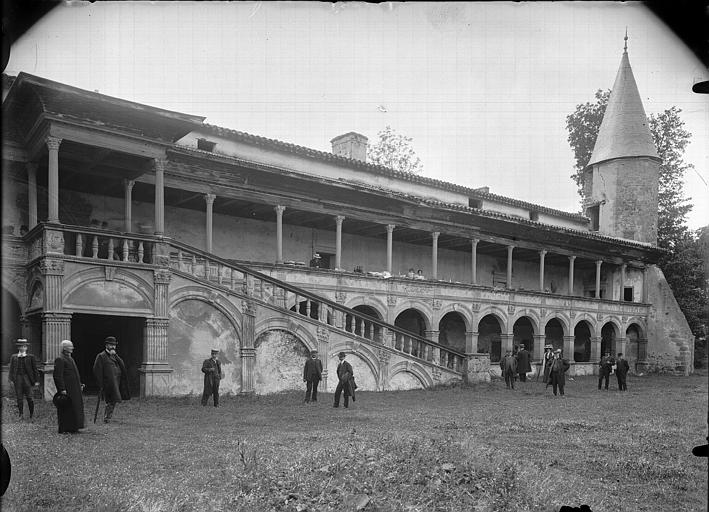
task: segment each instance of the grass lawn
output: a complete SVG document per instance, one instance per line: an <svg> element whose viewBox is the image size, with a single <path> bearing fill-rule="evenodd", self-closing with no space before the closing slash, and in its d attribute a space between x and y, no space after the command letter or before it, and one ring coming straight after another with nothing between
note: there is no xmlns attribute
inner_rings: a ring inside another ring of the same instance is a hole
<svg viewBox="0 0 709 512"><path fill-rule="evenodd" d="M290 511L556 511L562 506L589 505L593 511L707 511L707 460L692 456L691 447L707 442L708 380L706 374L687 377L659 376L629 377L629 393L619 393L613 380L610 391L597 391L594 377L582 377L567 383L566 398L555 397L538 382L518 383L516 391L506 390L501 381L473 386L402 392L360 393L349 409L332 409L332 394L321 394L318 404L303 404L301 392L257 397L224 397L222 408L201 407L197 397L133 400L118 405L113 424L91 423L96 397L86 397L87 428L81 434L56 434L56 412L51 404L41 403L33 423L15 418L13 402L3 398L2 442L12 457L12 481L0 504L4 512L17 511Z"/></svg>

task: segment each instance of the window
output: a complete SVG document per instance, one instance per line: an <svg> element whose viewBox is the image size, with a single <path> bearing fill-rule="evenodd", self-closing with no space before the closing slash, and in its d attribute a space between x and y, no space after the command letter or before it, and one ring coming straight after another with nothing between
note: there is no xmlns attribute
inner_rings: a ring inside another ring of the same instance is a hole
<svg viewBox="0 0 709 512"><path fill-rule="evenodd" d="M215 149L216 143L203 138L199 138L198 140L197 138L197 149L211 152Z"/></svg>
<svg viewBox="0 0 709 512"><path fill-rule="evenodd" d="M629 302L633 302L633 287L624 287L623 300Z"/></svg>
<svg viewBox="0 0 709 512"><path fill-rule="evenodd" d="M535 211L530 211L529 214L529 219L533 221L538 221L539 219L539 212Z"/></svg>
<svg viewBox="0 0 709 512"><path fill-rule="evenodd" d="M470 198L469 199L469 207L471 208L482 209L482 201L478 199Z"/></svg>
<svg viewBox="0 0 709 512"><path fill-rule="evenodd" d="M591 231L599 231L600 205L595 205L586 209L586 214L590 219L590 227Z"/></svg>

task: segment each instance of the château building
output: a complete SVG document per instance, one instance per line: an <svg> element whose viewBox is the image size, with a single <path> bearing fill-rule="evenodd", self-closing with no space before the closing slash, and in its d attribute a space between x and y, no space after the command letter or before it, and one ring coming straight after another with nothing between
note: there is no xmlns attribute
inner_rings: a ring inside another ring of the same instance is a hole
<svg viewBox="0 0 709 512"><path fill-rule="evenodd" d="M92 388L91 364L108 334L117 337L133 389L142 396L198 393L202 386L201 363L214 347L220 349L225 375L221 390L233 393L266 393L302 387L302 366L308 350L318 349L325 367L326 389L333 390L337 352L347 351L361 389L380 390L424 387L464 380L488 380L504 351L523 343L539 363L546 343L562 349L576 375L593 374L603 351L625 353L635 373L658 365L686 374L693 370L693 336L657 264L663 252L656 246L659 160L625 51L593 154L585 171L583 216L494 194L487 188L470 188L366 163L367 138L353 132L332 139L332 152L324 152L208 124L203 117L165 110L95 93L25 73L3 79L2 363L7 365L17 337L26 337L42 364L44 397L53 396L52 367L62 339L72 339L82 379ZM309 263L319 253L318 268Z"/></svg>

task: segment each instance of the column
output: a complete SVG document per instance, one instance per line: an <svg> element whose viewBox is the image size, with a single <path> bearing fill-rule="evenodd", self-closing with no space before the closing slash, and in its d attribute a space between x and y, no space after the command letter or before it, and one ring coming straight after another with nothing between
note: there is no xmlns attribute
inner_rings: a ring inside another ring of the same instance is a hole
<svg viewBox="0 0 709 512"><path fill-rule="evenodd" d="M59 161L58 154L60 145L62 140L55 137L47 137L46 142L48 152L48 222L59 223L59 217L58 213L59 209L58 203L59 197L59 171L58 167Z"/></svg>
<svg viewBox="0 0 709 512"><path fill-rule="evenodd" d="M284 260L283 259L283 214L286 208L286 206L278 205L274 207L277 215L276 222L277 248L276 264L282 264Z"/></svg>
<svg viewBox="0 0 709 512"><path fill-rule="evenodd" d="M140 381L140 397L169 395L172 369L168 362L168 334L169 318L146 318L144 328L144 346L142 356L143 360L138 370Z"/></svg>
<svg viewBox="0 0 709 512"><path fill-rule="evenodd" d="M507 288L510 289L512 288L512 255L514 247L513 245L508 245L507 248L508 255L507 256Z"/></svg>
<svg viewBox="0 0 709 512"><path fill-rule="evenodd" d="M164 159L154 159L155 177L155 229L154 233L157 235L164 235L164 173L166 162Z"/></svg>
<svg viewBox="0 0 709 512"><path fill-rule="evenodd" d="M438 261L438 239L441 232L432 232L432 279L437 281L438 277L437 273Z"/></svg>
<svg viewBox="0 0 709 512"><path fill-rule="evenodd" d="M255 309L253 302L249 301L243 301L242 308L243 312L242 319L241 353L242 369L242 380L241 393L254 393L254 375L255 353L254 343Z"/></svg>
<svg viewBox="0 0 709 512"><path fill-rule="evenodd" d="M563 356L570 362L574 362L574 346L575 336L572 335L568 336L563 336L564 341L564 345Z"/></svg>
<svg viewBox="0 0 709 512"><path fill-rule="evenodd" d="M501 344L501 351L500 358L504 357L507 350L512 351L513 347L513 340L514 336L511 332L510 334L500 334Z"/></svg>
<svg viewBox="0 0 709 512"><path fill-rule="evenodd" d="M474 354L478 352L478 342L479 332L466 331L465 335L466 337L466 354Z"/></svg>
<svg viewBox="0 0 709 512"><path fill-rule="evenodd" d="M393 245L393 231L396 226L392 224L388 224L386 228L387 230L387 270L391 275L392 271L392 267Z"/></svg>
<svg viewBox="0 0 709 512"><path fill-rule="evenodd" d="M543 358L544 350L544 346L546 342L546 336L543 334L533 334L534 341L533 356L533 360L536 361L541 362Z"/></svg>
<svg viewBox="0 0 709 512"><path fill-rule="evenodd" d="M541 250L539 254L540 254L539 273L539 291L543 293L545 289L544 285L545 267L545 257L548 251L544 250Z"/></svg>
<svg viewBox="0 0 709 512"><path fill-rule="evenodd" d="M649 301L648 278L648 269L646 265L642 270L642 300L646 305Z"/></svg>
<svg viewBox="0 0 709 512"><path fill-rule="evenodd" d="M124 213L125 223L124 228L125 232L130 233L132 230L132 190L136 180L131 180L123 179L124 187Z"/></svg>
<svg viewBox="0 0 709 512"><path fill-rule="evenodd" d="M336 216L336 248L335 269L341 269L342 267L341 263L342 249L342 225L345 218L344 216Z"/></svg>
<svg viewBox="0 0 709 512"><path fill-rule="evenodd" d="M600 292L601 272L602 260L597 260L596 263L596 269L595 292L595 297L596 299L600 299Z"/></svg>
<svg viewBox="0 0 709 512"><path fill-rule="evenodd" d="M61 352L61 340L71 340L71 314L60 312L46 312L41 314L42 330L42 351L44 361L42 365L41 379L43 390L43 397L45 401L51 401L53 396L56 392L56 387L53 380L52 372L54 368L54 362Z"/></svg>
<svg viewBox="0 0 709 512"><path fill-rule="evenodd" d="M472 272L472 283L473 285L477 284L477 246L480 239L473 239L471 240Z"/></svg>
<svg viewBox="0 0 709 512"><path fill-rule="evenodd" d="M620 286L619 301L624 301L625 276L627 266L624 262L621 266L620 281Z"/></svg>
<svg viewBox="0 0 709 512"><path fill-rule="evenodd" d="M574 263L576 256L569 256L569 281L568 294L572 296L574 295Z"/></svg>
<svg viewBox="0 0 709 512"><path fill-rule="evenodd" d="M597 363L601 358L601 344L602 340L601 336L591 336L591 347L590 362Z"/></svg>
<svg viewBox="0 0 709 512"><path fill-rule="evenodd" d="M206 248L207 252L212 253L213 229L213 205L216 195L209 193L204 196L206 203Z"/></svg>
<svg viewBox="0 0 709 512"><path fill-rule="evenodd" d="M28 179L28 204L29 208L28 223L28 229L31 230L37 225L37 215L38 217L37 208L37 174L38 164L35 162L29 162L26 164Z"/></svg>

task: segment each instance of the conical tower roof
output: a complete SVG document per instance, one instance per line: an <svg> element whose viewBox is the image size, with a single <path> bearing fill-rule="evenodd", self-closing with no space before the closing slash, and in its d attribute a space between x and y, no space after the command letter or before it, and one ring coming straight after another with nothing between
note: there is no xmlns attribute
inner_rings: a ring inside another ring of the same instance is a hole
<svg viewBox="0 0 709 512"><path fill-rule="evenodd" d="M659 158L649 127L647 119L629 61L626 44L622 57L621 62L598 134L592 154L587 166L611 159L623 157L636 157L643 156Z"/></svg>

